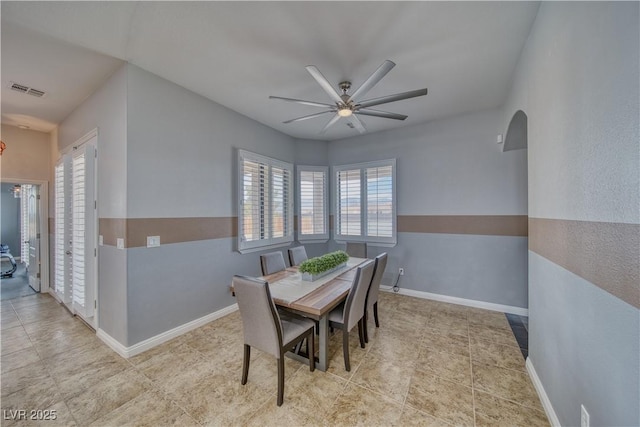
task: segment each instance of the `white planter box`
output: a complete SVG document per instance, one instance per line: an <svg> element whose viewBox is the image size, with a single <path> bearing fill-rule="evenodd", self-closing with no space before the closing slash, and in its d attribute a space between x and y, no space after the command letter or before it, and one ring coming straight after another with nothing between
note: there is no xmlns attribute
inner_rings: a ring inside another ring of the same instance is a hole
<svg viewBox="0 0 640 427"><path fill-rule="evenodd" d="M307 273L302 273L302 280L312 282L320 278L332 273L345 267L346 266L346 262L345 262L333 268L320 273L314 275Z"/></svg>

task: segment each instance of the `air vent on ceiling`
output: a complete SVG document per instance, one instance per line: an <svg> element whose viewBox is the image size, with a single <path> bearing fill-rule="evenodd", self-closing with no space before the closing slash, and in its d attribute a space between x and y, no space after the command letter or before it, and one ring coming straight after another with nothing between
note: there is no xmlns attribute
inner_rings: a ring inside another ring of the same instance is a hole
<svg viewBox="0 0 640 427"><path fill-rule="evenodd" d="M40 98L45 96L46 92L37 89L21 84L13 82L10 82L9 88L18 92L27 94Z"/></svg>

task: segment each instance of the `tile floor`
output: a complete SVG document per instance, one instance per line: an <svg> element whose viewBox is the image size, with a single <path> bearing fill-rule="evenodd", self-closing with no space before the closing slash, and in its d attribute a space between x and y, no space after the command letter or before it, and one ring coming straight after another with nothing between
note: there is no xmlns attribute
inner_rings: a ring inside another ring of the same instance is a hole
<svg viewBox="0 0 640 427"><path fill-rule="evenodd" d="M48 426L63 425L98 426L145 425L151 426L244 425L375 426L547 426L548 421L525 369L523 357L504 314L386 293L380 295L380 329L370 328L370 341L365 349L359 348L356 329L351 336L351 372L344 371L340 330L331 339L331 365L328 372L309 372L308 366L287 358L284 406L276 407L276 363L272 357L254 349L247 386L241 386L242 330L239 313L229 315L128 360L122 358L108 348L80 321L73 318L48 295L35 295L1 302L1 392L2 426L36 424L11 419L12 410L56 410L57 420L40 422Z"/></svg>

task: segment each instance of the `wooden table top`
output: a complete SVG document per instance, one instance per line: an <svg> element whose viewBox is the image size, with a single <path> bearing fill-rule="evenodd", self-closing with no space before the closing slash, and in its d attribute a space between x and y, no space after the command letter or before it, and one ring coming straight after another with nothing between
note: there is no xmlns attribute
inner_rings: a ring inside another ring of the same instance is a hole
<svg viewBox="0 0 640 427"><path fill-rule="evenodd" d="M357 271L357 266L368 260L363 258L362 261L355 265L335 278L317 288L309 293L294 301L290 302L285 301L278 298L273 298L276 305L288 308L305 314L317 319L323 316L342 302L346 297L351 287ZM261 278L271 284L283 279L292 277L296 275L298 271L297 267L290 267L284 270Z"/></svg>

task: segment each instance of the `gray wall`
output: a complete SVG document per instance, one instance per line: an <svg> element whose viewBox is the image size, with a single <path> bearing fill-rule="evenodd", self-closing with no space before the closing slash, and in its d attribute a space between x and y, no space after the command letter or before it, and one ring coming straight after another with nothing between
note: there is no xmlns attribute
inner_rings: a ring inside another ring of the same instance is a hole
<svg viewBox="0 0 640 427"><path fill-rule="evenodd" d="M335 141L329 144L329 163L336 165L393 158L397 158L397 215L527 215L527 159L525 150L502 152L496 141L497 134L501 132L502 110L489 110L415 126ZM399 285L403 288L523 308L527 308L527 238L523 237L399 232L397 246L390 248L374 248L373 253L388 251L389 258L385 283L390 284L396 280L398 267L406 268Z"/></svg>
<svg viewBox="0 0 640 427"><path fill-rule="evenodd" d="M127 65L124 65L111 76L105 84L101 87L61 123L58 133L58 144L60 151L67 149L80 138L94 129L98 128L98 163L97 167L98 183L98 218L126 218L126 206L127 160L126 156L127 138ZM105 245L99 247L98 274L99 327L121 343L125 343L127 334L127 283L126 279L127 263L125 251L117 249L113 246Z"/></svg>
<svg viewBox="0 0 640 427"><path fill-rule="evenodd" d="M640 98L639 45L639 4L618 2L595 3L579 2L543 2L517 69L512 90L504 110L503 126L505 130L514 112L521 108L529 117L529 217L566 221L592 221L616 229L619 225L640 224L639 102ZM561 260L546 258L531 250L529 254L530 310L529 357L562 425L580 425L580 404L585 405L593 425L640 426L640 312L637 307L605 291L602 287L560 266ZM638 272L638 243L627 261L621 271ZM598 253L577 261L585 265L596 264ZM585 246L598 242L584 241ZM568 250L565 256L572 257L572 251ZM635 282L636 297L640 290Z"/></svg>
<svg viewBox="0 0 640 427"><path fill-rule="evenodd" d="M13 192L9 191L13 188L14 184L8 183L2 183L0 188L1 204L1 224L0 239L1 243L9 245L11 253L14 257L20 257L21 253L20 246L21 237L20 226L21 221L20 212L20 203L21 199L14 198Z"/></svg>
<svg viewBox="0 0 640 427"><path fill-rule="evenodd" d="M128 185L127 192L128 218L228 217L237 215L236 194L236 163L237 149L243 149L290 162L295 162L295 145L293 139L146 71L130 65L128 75ZM236 303L229 291L232 275L237 274L259 275L259 253L241 255L235 251L236 237L162 245L158 248L127 248L128 346Z"/></svg>

